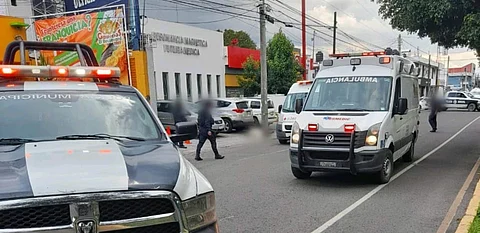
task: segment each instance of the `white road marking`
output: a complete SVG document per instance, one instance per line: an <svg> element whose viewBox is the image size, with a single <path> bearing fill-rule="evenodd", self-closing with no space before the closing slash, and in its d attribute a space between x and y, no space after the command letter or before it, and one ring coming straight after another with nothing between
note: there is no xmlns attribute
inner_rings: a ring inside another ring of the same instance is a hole
<svg viewBox="0 0 480 233"><path fill-rule="evenodd" d="M402 175L436 152L455 138L466 129L476 121L480 118L480 117L477 117L444 142L428 153L402 170L392 177L389 183L380 185L371 191L351 205L342 211L315 230L311 233L321 233L328 229L331 226L340 220L352 211L365 202L381 190L386 186Z"/></svg>

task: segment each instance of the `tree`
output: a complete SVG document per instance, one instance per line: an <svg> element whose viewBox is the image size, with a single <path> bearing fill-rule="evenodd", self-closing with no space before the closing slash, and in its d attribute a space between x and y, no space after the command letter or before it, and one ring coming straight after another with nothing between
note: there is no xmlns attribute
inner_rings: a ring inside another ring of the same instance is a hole
<svg viewBox="0 0 480 233"><path fill-rule="evenodd" d="M268 93L275 94L287 94L291 85L297 81L303 69L296 59L293 52L294 50L294 44L288 39L284 33L280 31L274 35L274 37L269 41L267 49L267 61L268 83Z"/></svg>
<svg viewBox="0 0 480 233"><path fill-rule="evenodd" d="M477 50L477 55L480 50L480 0L376 0L380 5L379 12L384 19L389 19L393 28L399 30L417 34L421 37L429 37L431 41L447 48L452 48L458 46L465 46Z"/></svg>
<svg viewBox="0 0 480 233"><path fill-rule="evenodd" d="M232 41L236 39L239 42L235 45L242 48L255 49L256 49L256 45L254 41L251 38L249 34L243 31L236 31L229 29L228 29L224 31L224 45L227 46L232 44Z"/></svg>
<svg viewBox="0 0 480 233"><path fill-rule="evenodd" d="M238 76L237 79L240 86L244 91L244 96L253 96L260 93L260 65L259 61L257 61L251 56L247 58L247 60L242 64L243 70L243 76Z"/></svg>

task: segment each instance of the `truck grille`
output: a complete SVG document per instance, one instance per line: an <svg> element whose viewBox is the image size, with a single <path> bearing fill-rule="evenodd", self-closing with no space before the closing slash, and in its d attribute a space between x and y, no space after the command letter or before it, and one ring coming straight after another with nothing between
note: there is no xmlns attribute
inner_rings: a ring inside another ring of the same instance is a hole
<svg viewBox="0 0 480 233"><path fill-rule="evenodd" d="M175 209L171 200L165 199L158 199L137 199L123 200L105 201L99 202L100 217L100 221L111 221L128 219L144 217L157 215L175 212Z"/></svg>
<svg viewBox="0 0 480 233"><path fill-rule="evenodd" d="M304 131L302 136L303 138L303 147L313 147L334 148L350 148L351 134L343 133L336 133L314 132ZM367 133L367 131L361 131L359 132L355 132L354 148L359 148L365 145L365 141ZM326 135L334 135L334 141L331 143L326 142Z"/></svg>
<svg viewBox="0 0 480 233"><path fill-rule="evenodd" d="M26 228L47 227L51 227L61 225L69 225L72 221L70 215L69 205L53 205L49 206L45 206L28 208L23 208L3 210L0 211L0 229L15 229Z"/></svg>
<svg viewBox="0 0 480 233"><path fill-rule="evenodd" d="M140 233L144 232L153 233L159 232L166 233L177 233L181 232L181 219L178 218L179 214L175 202L176 197L173 193L165 191L131 191L129 192L85 194L45 197L26 199L0 201L0 232L16 232L20 229L24 232L47 232L51 233L60 232L75 232L76 221L92 220L92 218L98 220L99 224L98 228L99 232L128 233ZM113 229L110 227L118 227L126 223L133 228L118 230Z"/></svg>
<svg viewBox="0 0 480 233"><path fill-rule="evenodd" d="M164 224L160 225L145 227L135 228L122 230L110 231L108 232L112 233L179 233L180 231L180 227L178 223L167 223L169 224Z"/></svg>
<svg viewBox="0 0 480 233"><path fill-rule="evenodd" d="M305 152L311 159L330 160L348 160L349 158L349 153L347 152L340 152L322 151L307 151L309 152Z"/></svg>

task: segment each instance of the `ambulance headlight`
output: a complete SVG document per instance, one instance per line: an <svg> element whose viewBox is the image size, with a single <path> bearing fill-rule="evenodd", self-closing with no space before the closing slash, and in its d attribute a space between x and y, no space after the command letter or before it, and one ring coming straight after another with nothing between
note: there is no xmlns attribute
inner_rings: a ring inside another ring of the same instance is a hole
<svg viewBox="0 0 480 233"><path fill-rule="evenodd" d="M294 122L294 123L292 127L292 131L291 140L292 144L298 144L300 137L300 128L297 122Z"/></svg>
<svg viewBox="0 0 480 233"><path fill-rule="evenodd" d="M214 224L217 220L215 209L215 196L213 192L205 194L186 201L182 203L183 211L186 218L186 226L190 231L194 231L201 228Z"/></svg>
<svg viewBox="0 0 480 233"><path fill-rule="evenodd" d="M366 145L371 146L376 146L378 141L379 134L381 123L378 123L370 127L367 133L366 142L365 140Z"/></svg>

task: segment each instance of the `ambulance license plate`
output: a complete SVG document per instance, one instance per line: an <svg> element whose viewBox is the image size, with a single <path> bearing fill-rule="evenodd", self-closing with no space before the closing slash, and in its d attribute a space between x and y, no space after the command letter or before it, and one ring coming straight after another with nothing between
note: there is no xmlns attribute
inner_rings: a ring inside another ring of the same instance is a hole
<svg viewBox="0 0 480 233"><path fill-rule="evenodd" d="M337 167L337 163L335 162L321 162L320 161L319 166L324 167Z"/></svg>

